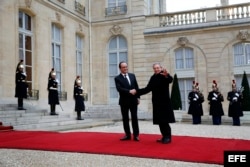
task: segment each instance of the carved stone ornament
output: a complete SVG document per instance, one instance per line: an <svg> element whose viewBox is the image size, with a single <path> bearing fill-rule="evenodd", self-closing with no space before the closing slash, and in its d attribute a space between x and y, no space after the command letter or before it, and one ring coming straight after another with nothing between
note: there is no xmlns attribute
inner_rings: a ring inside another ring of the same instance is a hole
<svg viewBox="0 0 250 167"><path fill-rule="evenodd" d="M60 21L61 19L61 15L60 14L56 12L56 15L55 13L57 21Z"/></svg>
<svg viewBox="0 0 250 167"><path fill-rule="evenodd" d="M178 44L182 46L184 46L189 42L187 38L188 37L179 37L179 39L177 41Z"/></svg>
<svg viewBox="0 0 250 167"><path fill-rule="evenodd" d="M79 22L79 31L82 32L83 30L83 28L81 24Z"/></svg>
<svg viewBox="0 0 250 167"><path fill-rule="evenodd" d="M118 25L114 25L111 29L110 27L110 31L113 35L117 35L121 34L122 30L122 28Z"/></svg>
<svg viewBox="0 0 250 167"><path fill-rule="evenodd" d="M249 35L247 30L240 30L237 36L237 39L242 40L247 40L247 39Z"/></svg>
<svg viewBox="0 0 250 167"><path fill-rule="evenodd" d="M29 8L31 7L32 0L25 0L26 7Z"/></svg>

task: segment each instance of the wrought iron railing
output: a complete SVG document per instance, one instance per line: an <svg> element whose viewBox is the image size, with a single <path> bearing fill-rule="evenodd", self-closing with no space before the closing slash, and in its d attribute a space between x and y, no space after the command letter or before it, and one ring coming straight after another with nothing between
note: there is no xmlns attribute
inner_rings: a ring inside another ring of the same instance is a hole
<svg viewBox="0 0 250 167"><path fill-rule="evenodd" d="M63 91L58 91L59 100L62 101L66 101L67 99L67 92Z"/></svg>
<svg viewBox="0 0 250 167"><path fill-rule="evenodd" d="M128 13L127 12L127 5L125 5L121 6L109 7L105 9L105 15L108 16L119 15Z"/></svg>
<svg viewBox="0 0 250 167"><path fill-rule="evenodd" d="M76 1L75 2L75 10L85 16L85 7L80 3Z"/></svg>
<svg viewBox="0 0 250 167"><path fill-rule="evenodd" d="M27 99L32 100L38 100L39 98L39 90L31 89L32 90L28 90L27 94L28 93Z"/></svg>

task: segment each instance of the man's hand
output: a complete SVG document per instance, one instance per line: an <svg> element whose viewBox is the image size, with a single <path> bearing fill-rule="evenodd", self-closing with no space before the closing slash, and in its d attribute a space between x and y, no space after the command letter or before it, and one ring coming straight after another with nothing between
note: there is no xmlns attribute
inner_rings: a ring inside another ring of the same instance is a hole
<svg viewBox="0 0 250 167"><path fill-rule="evenodd" d="M136 94L136 90L134 89L133 89L129 91L130 94L135 95Z"/></svg>
<svg viewBox="0 0 250 167"><path fill-rule="evenodd" d="M160 74L166 77L168 74L167 70L164 68L162 68L162 72Z"/></svg>

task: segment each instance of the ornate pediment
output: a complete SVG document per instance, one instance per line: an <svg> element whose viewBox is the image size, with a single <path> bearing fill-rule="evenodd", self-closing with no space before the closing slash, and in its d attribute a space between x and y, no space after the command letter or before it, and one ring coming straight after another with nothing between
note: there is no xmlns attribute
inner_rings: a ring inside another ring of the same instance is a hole
<svg viewBox="0 0 250 167"><path fill-rule="evenodd" d="M177 41L178 44L182 46L184 46L190 41L186 38L188 37L179 37Z"/></svg>
<svg viewBox="0 0 250 167"><path fill-rule="evenodd" d="M30 8L31 6L32 0L25 0L25 4L27 8Z"/></svg>
<svg viewBox="0 0 250 167"><path fill-rule="evenodd" d="M122 30L122 28L118 25L114 25L111 29L110 27L110 31L113 35L117 35L121 34Z"/></svg>
<svg viewBox="0 0 250 167"><path fill-rule="evenodd" d="M247 39L249 35L248 31L246 30L240 30L237 36L237 39L242 40L247 40Z"/></svg>
<svg viewBox="0 0 250 167"><path fill-rule="evenodd" d="M61 19L61 15L57 12L55 13L57 21L59 21L59 23Z"/></svg>

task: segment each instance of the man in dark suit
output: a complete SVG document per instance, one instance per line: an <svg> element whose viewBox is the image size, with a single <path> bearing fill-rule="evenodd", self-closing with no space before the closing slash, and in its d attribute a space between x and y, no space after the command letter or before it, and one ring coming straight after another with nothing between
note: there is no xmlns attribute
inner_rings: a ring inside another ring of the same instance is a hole
<svg viewBox="0 0 250 167"><path fill-rule="evenodd" d="M130 140L131 138L131 133L129 123L129 111L130 109L132 122L133 136L135 141L139 141L139 128L137 114L137 106L139 103L139 96L134 94L136 94L136 90L138 90L138 86L136 78L134 74L128 72L127 62L120 62L119 65L120 73L119 75L115 77L115 82L117 91L118 91L120 96L119 101L119 105L120 105L123 122L124 132L125 130L125 136L119 140Z"/></svg>
<svg viewBox="0 0 250 167"><path fill-rule="evenodd" d="M170 123L174 123L175 121L175 117L173 111L173 110L170 99L169 90L169 85L173 80L172 76L168 73L168 71L161 66L160 63L154 63L153 66L154 73L151 77L146 87L138 90L137 92L139 95L143 95L152 92L153 117L153 124L159 125L160 133L161 131L162 138L158 139L157 142L162 142L160 143L166 144L171 143L171 128L169 124Z"/></svg>

